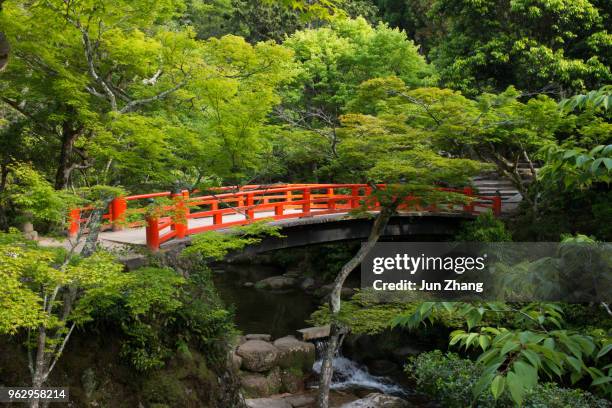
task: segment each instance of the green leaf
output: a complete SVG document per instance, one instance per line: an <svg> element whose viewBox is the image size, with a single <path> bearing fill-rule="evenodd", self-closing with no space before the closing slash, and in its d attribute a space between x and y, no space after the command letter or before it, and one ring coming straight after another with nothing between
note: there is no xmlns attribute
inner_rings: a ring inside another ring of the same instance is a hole
<svg viewBox="0 0 612 408"><path fill-rule="evenodd" d="M506 378L506 384L510 392L512 398L515 403L520 406L522 404L524 393L525 395L525 390L518 376L513 372L509 372Z"/></svg>
<svg viewBox="0 0 612 408"><path fill-rule="evenodd" d="M566 360L576 372L580 372L582 368L582 364L581 361L576 358L571 356L567 356Z"/></svg>
<svg viewBox="0 0 612 408"><path fill-rule="evenodd" d="M497 375L493 380L491 384L491 390L493 395L496 400L502 395L505 388L505 379L506 378L501 375Z"/></svg>
<svg viewBox="0 0 612 408"><path fill-rule="evenodd" d="M531 388L537 384L538 376L536 368L529 364L523 361L519 360L514 362L513 367L514 372L519 376L520 380L526 389Z"/></svg>
<svg viewBox="0 0 612 408"><path fill-rule="evenodd" d="M487 351L486 350L490 344L490 340L488 336L486 335L481 335L479 338L479 344L483 351Z"/></svg>
<svg viewBox="0 0 612 408"><path fill-rule="evenodd" d="M539 367L541 364L541 360L539 355L535 352L529 349L525 349L520 353L524 356L525 356L534 367Z"/></svg>
<svg viewBox="0 0 612 408"><path fill-rule="evenodd" d="M600 377L594 380L591 384L591 386L595 386L611 382L612 381L612 377L606 376L602 377Z"/></svg>
<svg viewBox="0 0 612 408"><path fill-rule="evenodd" d="M501 349L500 353L503 355L505 355L509 353L518 349L519 349L520 345L517 342L513 341L507 341Z"/></svg>
<svg viewBox="0 0 612 408"><path fill-rule="evenodd" d="M612 351L612 343L605 345L598 353L596 357L598 359L602 357L607 354L611 349Z"/></svg>

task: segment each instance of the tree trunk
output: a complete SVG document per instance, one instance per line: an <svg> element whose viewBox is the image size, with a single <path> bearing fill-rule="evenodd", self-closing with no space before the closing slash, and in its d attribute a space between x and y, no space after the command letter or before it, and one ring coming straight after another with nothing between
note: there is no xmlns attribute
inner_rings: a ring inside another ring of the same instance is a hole
<svg viewBox="0 0 612 408"><path fill-rule="evenodd" d="M335 280L333 289L331 293L329 302L331 315L331 320L330 339L327 345L323 358L319 383L318 404L318 408L329 408L329 393L333 372L333 359L337 351L340 337L345 330L337 319L339 313L341 308L341 290L346 279L349 275L363 260L370 252L378 241L391 217L395 213L399 200L395 200L389 207L385 207L380 211L375 220L366 243L362 245L357 254L343 266Z"/></svg>
<svg viewBox="0 0 612 408"><path fill-rule="evenodd" d="M64 189L69 183L70 175L73 169L71 165L71 158L73 151L75 142L81 132L81 129L74 129L71 127L69 122L65 122L62 127L62 144L57 169L55 183L55 189L58 190Z"/></svg>
<svg viewBox="0 0 612 408"><path fill-rule="evenodd" d="M40 388L43 386L46 379L47 371L46 345L47 341L46 336L46 328L41 325L38 329L37 350L35 364L33 368L32 379L32 388ZM39 408L40 404L40 400L36 399L32 399L29 404L30 408Z"/></svg>
<svg viewBox="0 0 612 408"><path fill-rule="evenodd" d="M9 56L10 50L10 46L8 40L3 32L0 32L0 72L5 69L5 68L8 63ZM5 0L0 0L0 12L2 12L2 5Z"/></svg>

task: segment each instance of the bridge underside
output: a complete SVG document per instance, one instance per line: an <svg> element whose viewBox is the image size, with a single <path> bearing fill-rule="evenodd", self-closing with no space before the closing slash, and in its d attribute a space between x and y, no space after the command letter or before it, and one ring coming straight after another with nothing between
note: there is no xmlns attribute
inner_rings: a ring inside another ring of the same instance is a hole
<svg viewBox="0 0 612 408"><path fill-rule="evenodd" d="M282 238L271 237L265 238L258 244L252 245L240 252L237 257L247 256L275 250L352 240L366 240L370 233L374 218L352 218L345 214L334 214L330 215L274 222L270 223L281 228ZM380 239L384 240L395 239L428 240L452 237L459 229L463 221L475 218L468 215L453 213L402 213L391 218ZM189 245L191 239L187 238L164 246L168 248L178 245Z"/></svg>

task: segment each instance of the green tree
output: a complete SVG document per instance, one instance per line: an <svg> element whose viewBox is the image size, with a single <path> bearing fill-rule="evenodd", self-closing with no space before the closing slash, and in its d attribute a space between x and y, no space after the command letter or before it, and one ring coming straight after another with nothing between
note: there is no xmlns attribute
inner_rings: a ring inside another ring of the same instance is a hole
<svg viewBox="0 0 612 408"><path fill-rule="evenodd" d="M339 118L347 111L345 105L354 95L359 84L364 81L378 76L397 75L412 87L427 83L431 78L432 70L418 53L418 47L409 40L404 32L392 29L382 23L373 27L364 18L335 20L328 27L298 31L285 41L284 45L295 52L295 57L301 65L301 71L295 82L284 91L283 103L276 112L280 120L294 129L299 129L302 133L297 135L295 143L307 142L307 147L321 152L327 162L337 155ZM279 154L292 154L290 149L285 150L284 145L291 145L293 135L289 134L287 138L279 138L278 146ZM309 172L315 164L319 166L325 162L306 162ZM312 142L308 142L307 134L311 136ZM318 146L324 146L323 152Z"/></svg>
<svg viewBox="0 0 612 408"><path fill-rule="evenodd" d="M427 43L430 48L428 59L438 68L443 85L473 95L482 92L499 92L511 85L528 92L553 92L567 95L577 90L592 89L608 82L612 77L612 37L609 32L612 14L609 2L594 0L567 0L553 1L531 0L497 0L475 1L436 0L430 2L424 10L421 2L408 4L409 14L418 14L417 20L430 19L434 21Z"/></svg>
<svg viewBox="0 0 612 408"><path fill-rule="evenodd" d="M33 387L40 388L44 386L76 327L90 320L95 308L112 298L138 290L138 296L132 297L129 306L135 314L141 313L153 304L176 296L176 287L182 283L181 278L175 275L173 279L160 279L163 272L158 272L156 279L149 279L144 290L135 275L123 273L123 265L115 261L111 255L101 252L89 253L83 252L79 253L74 248L67 252L61 249L42 248L32 241L25 241L16 231L8 234L0 233L0 268L3 284L1 296L0 332L12 334L19 332L27 333L27 348ZM39 407L39 400L31 400L30 407Z"/></svg>

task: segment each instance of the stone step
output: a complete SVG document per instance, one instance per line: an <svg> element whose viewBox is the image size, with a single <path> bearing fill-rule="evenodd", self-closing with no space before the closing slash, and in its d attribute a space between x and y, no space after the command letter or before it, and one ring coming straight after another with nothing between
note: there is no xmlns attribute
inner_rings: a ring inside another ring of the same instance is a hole
<svg viewBox="0 0 612 408"><path fill-rule="evenodd" d="M480 195L494 194L492 195L494 195L498 193L502 195L511 194L515 194L519 191L515 189L509 189L489 188L478 188L477 190Z"/></svg>
<svg viewBox="0 0 612 408"><path fill-rule="evenodd" d="M475 180L471 183L475 186L485 186L483 187L490 186L496 186L500 185L507 186L511 186L513 185L511 181L507 180L496 180L485 179L481 180Z"/></svg>

